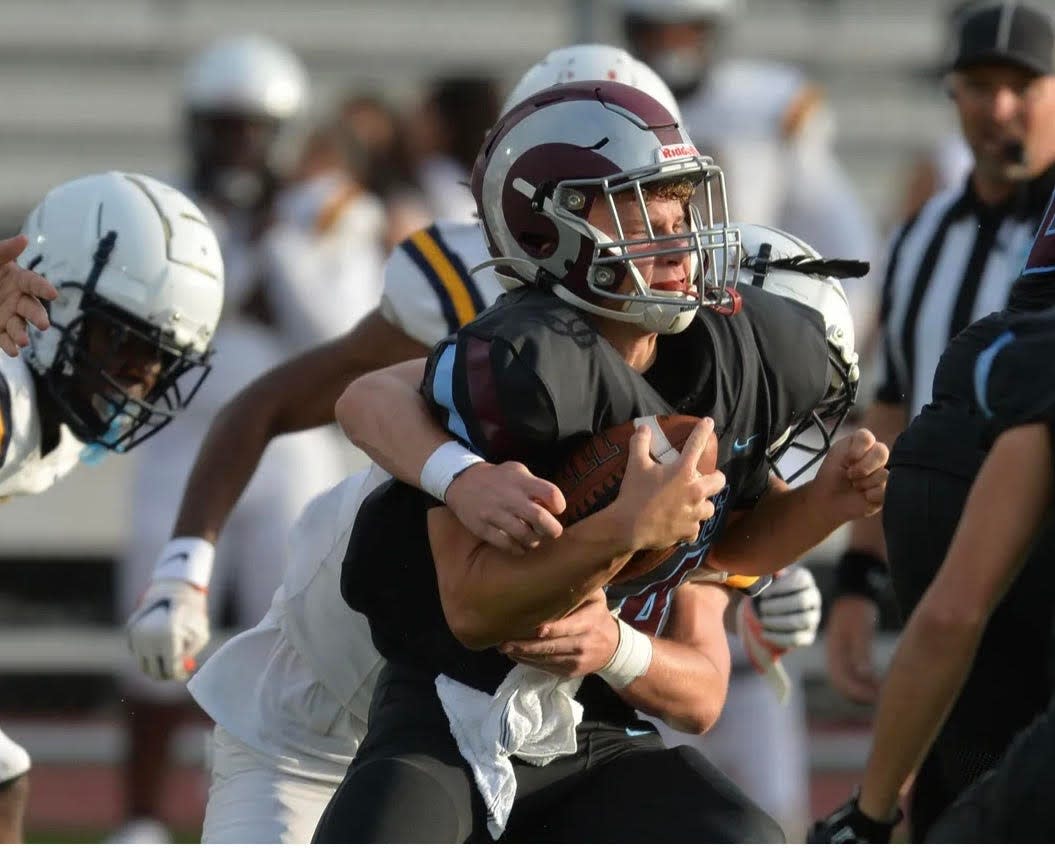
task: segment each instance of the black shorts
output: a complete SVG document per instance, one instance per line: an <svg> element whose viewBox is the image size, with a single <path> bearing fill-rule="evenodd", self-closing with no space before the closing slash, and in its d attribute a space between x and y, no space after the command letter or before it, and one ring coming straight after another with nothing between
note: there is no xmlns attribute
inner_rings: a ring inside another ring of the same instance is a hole
<svg viewBox="0 0 1055 853"><path fill-rule="evenodd" d="M780 827L698 752L686 746L667 750L652 725L633 718L635 722L589 720L578 726L578 751L540 768L514 759L518 790L502 842L784 842ZM470 769L458 751L431 679L398 667L387 666L378 682L371 711L369 731L350 769L321 818L313 840L318 843L393 842L489 842L486 811Z"/></svg>
<svg viewBox="0 0 1055 853"><path fill-rule="evenodd" d="M967 682L918 773L912 795L910 816L913 840L922 840L934 822L970 784L997 764L1014 736L1046 708L1051 694L1050 661L1052 616L1055 611L1055 573L1051 568L1055 553L1055 537L1050 524L1017 578L993 614L981 642ZM930 585L942 563L957 526L972 481L933 469L899 464L892 468L885 499L883 518L889 563L897 604L906 620Z"/></svg>

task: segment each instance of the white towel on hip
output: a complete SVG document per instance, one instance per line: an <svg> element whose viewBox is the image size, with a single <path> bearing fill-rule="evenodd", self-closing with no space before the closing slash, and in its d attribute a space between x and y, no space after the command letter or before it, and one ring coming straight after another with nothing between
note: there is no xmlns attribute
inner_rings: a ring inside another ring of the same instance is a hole
<svg viewBox="0 0 1055 853"><path fill-rule="evenodd" d="M500 837L507 823L516 792L516 779L510 758L514 756L541 767L561 755L573 754L577 750L576 728L583 716L583 706L574 698L583 678L562 678L519 663L509 673L493 696L460 683L441 674L436 678L436 688L461 755L469 764L487 809L489 831L494 840Z"/></svg>

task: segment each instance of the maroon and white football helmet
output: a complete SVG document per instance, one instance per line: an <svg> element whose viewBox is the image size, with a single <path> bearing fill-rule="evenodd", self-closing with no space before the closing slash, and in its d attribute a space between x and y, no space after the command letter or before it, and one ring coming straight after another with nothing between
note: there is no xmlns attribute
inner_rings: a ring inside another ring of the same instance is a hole
<svg viewBox="0 0 1055 853"><path fill-rule="evenodd" d="M738 234L724 219L728 207L721 169L698 152L666 107L641 90L615 82L593 81L552 86L532 96L505 113L487 137L473 170L472 185L495 270L508 288L531 284L551 287L556 296L586 311L640 326L651 332L676 333L686 329L700 306L728 306L738 275L734 266L740 256ZM689 205L685 232L671 235L654 234L645 207L645 194L652 185L685 179L699 186L695 196L701 206ZM690 294L649 289L633 261L688 252L692 252L694 289ZM627 239L614 201L629 194L637 199L648 233L644 238ZM595 204L607 205L617 232L608 235L586 221ZM630 293L616 292L628 275L633 286Z"/></svg>

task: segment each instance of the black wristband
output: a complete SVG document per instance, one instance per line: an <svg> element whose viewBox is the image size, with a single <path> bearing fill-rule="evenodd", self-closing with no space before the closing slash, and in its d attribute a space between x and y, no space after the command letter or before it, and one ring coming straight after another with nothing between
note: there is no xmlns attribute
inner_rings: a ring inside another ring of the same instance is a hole
<svg viewBox="0 0 1055 853"><path fill-rule="evenodd" d="M887 587L888 573L885 563L873 554L860 550L851 549L845 552L837 565L834 572L835 582L833 592L833 599L849 595L858 595L878 604Z"/></svg>

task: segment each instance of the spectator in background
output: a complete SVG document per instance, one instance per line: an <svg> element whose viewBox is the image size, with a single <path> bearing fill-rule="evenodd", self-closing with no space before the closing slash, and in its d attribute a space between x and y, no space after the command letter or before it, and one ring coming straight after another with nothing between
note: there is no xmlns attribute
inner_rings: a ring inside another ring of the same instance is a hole
<svg viewBox="0 0 1055 853"><path fill-rule="evenodd" d="M432 220L468 221L476 217L476 205L468 186L469 176L486 134L498 116L502 100L495 80L478 76L453 76L434 81L425 97L417 121L412 128L418 159L417 174Z"/></svg>
<svg viewBox="0 0 1055 853"><path fill-rule="evenodd" d="M259 37L234 37L217 42L192 59L185 72L183 98L192 190L218 234L231 287L215 342L217 353L213 373L186 418L170 429L148 451L136 471L130 525L131 537L119 566L118 613L156 619L172 601L170 590L153 571L174 553L166 547L192 461L214 415L238 390L291 354L343 332L377 304L380 289L383 218L379 203L359 188L336 139L323 130L308 139L298 165L290 155L295 131L307 111L308 77L299 60L286 47ZM255 624L269 607L272 592L281 580L287 531L309 498L339 480L351 465L333 429L287 435L272 445L215 548L188 549L187 571L212 578L214 617L228 604L239 627ZM167 832L158 820L171 735L193 710L182 684L159 684L143 676L132 661L125 679L128 748L126 768L127 824L110 841L145 842L166 840Z"/></svg>
<svg viewBox="0 0 1055 853"><path fill-rule="evenodd" d="M970 323L1005 306L1055 183L1055 27L1050 13L1028 3L987 1L970 5L961 16L947 79L975 165L960 191L936 195L898 231L892 246L883 297L881 374L876 401L867 410L864 423L882 440L890 445L931 399L938 360L948 341ZM828 670L837 691L858 702L875 702L879 685L872 663L877 594L886 578L887 541L893 558L908 551L913 557L892 566L900 609L907 618L922 593L914 573L926 571L915 544L904 545L906 518L917 510L897 504L898 518L887 518L887 539L879 522L852 525L850 547L837 566L835 595L828 622ZM985 712L981 722L961 714L917 774L913 798L918 821L933 818L937 806L989 764L978 745L999 736L992 716ZM946 478L946 508L952 506L957 488L963 497L980 461L969 429L945 430L945 453L919 453L907 434L894 446L892 460L922 467ZM933 522L950 538L958 516ZM984 741L979 737L979 725L989 733ZM934 401L949 403L947 392Z"/></svg>
<svg viewBox="0 0 1055 853"><path fill-rule="evenodd" d="M340 107L339 120L362 166L361 171L364 186L384 202L387 219L385 247L389 252L413 232L430 224L430 217L415 176L405 125L399 114L380 98L369 94L354 94L345 98Z"/></svg>

